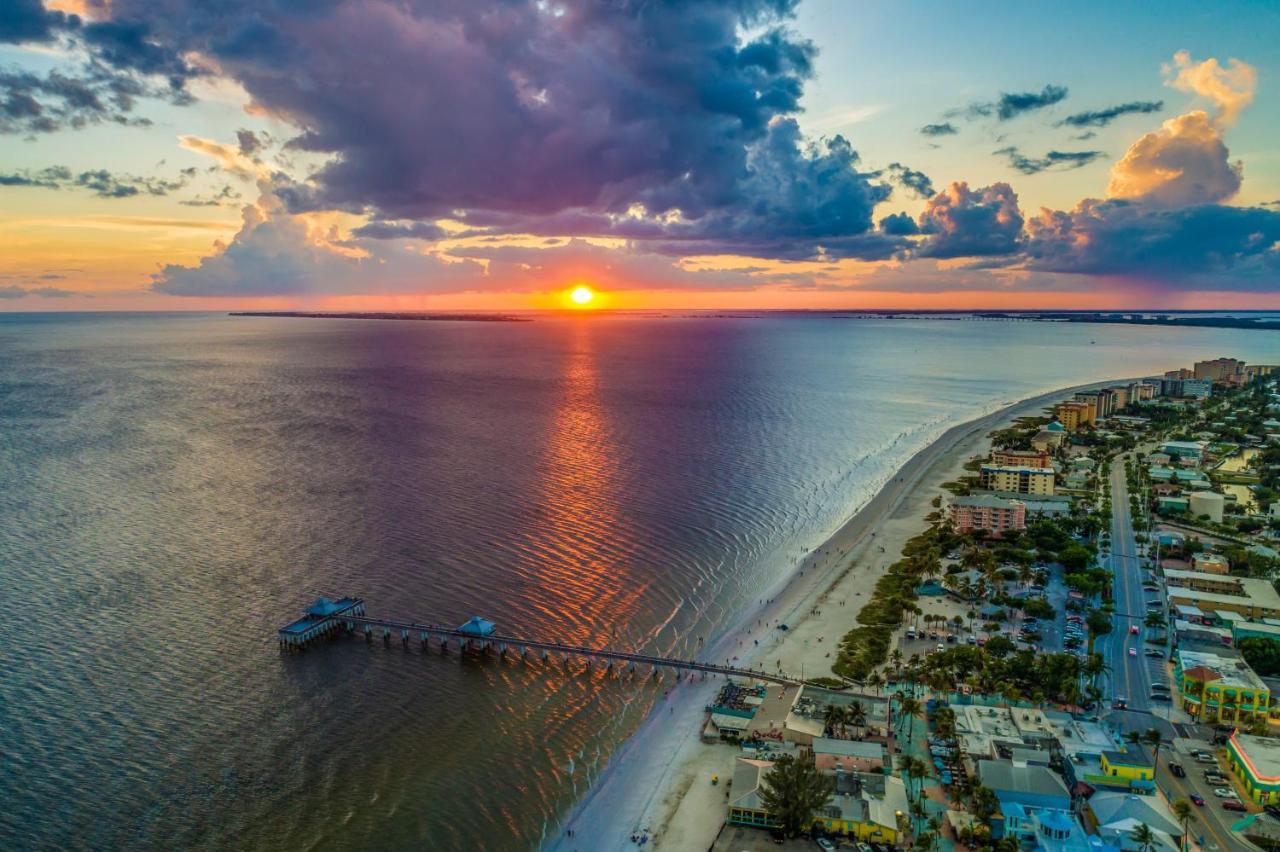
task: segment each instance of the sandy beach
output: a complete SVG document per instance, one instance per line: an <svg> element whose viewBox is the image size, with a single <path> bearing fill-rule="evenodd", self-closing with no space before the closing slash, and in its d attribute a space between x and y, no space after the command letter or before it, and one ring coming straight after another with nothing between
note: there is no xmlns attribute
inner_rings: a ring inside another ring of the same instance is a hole
<svg viewBox="0 0 1280 852"><path fill-rule="evenodd" d="M915 455L828 539L807 555L780 589L762 591L764 604L745 614L705 654L711 660L738 655L738 664L763 666L806 677L831 676L830 665L841 640L888 566L898 558L905 542L923 529L934 498L950 496L941 485L962 475L965 462L989 449L988 433L1019 417L1040 414L1044 408L1075 392L1111 384L1114 380L1049 391L1005 406L967 422L951 427ZM726 816L726 785L711 785L710 777L730 778L738 749L727 744L704 745L700 737L705 707L723 681L686 680L673 684L664 701L611 760L610 765L545 848L560 850L617 849L636 848L631 836L646 831L654 849L705 850L711 846ZM776 621L790 626L784 633L773 626ZM944 611L940 602L925 611Z"/></svg>

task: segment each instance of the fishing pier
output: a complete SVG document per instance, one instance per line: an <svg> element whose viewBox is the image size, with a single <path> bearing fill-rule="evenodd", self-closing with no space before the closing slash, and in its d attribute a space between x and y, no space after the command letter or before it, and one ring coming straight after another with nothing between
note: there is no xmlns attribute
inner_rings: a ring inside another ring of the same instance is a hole
<svg viewBox="0 0 1280 852"><path fill-rule="evenodd" d="M618 669L632 675L643 665L656 678L665 669L679 674L683 672L739 677L784 685L800 685L802 680L781 673L667 657L576 645L550 640L499 634L493 622L475 616L457 628L399 620L365 616L364 600L357 598L343 598L337 601L321 598L304 611L304 616L277 631L281 650L300 651L328 637L361 634L369 644L377 637L388 647L396 639L406 650L416 642L424 652L436 646L445 654L453 644L460 651L520 660L561 661L567 666L572 659L583 659L589 665L602 661L607 671Z"/></svg>

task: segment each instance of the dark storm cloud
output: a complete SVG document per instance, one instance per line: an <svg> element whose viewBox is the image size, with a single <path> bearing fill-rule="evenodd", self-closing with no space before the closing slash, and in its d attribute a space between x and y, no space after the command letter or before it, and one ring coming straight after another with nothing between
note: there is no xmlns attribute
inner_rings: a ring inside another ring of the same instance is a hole
<svg viewBox="0 0 1280 852"><path fill-rule="evenodd" d="M32 43L49 41L62 29L73 29L81 23L78 16L45 9L42 0L6 0L0 6L0 43Z"/></svg>
<svg viewBox="0 0 1280 852"><path fill-rule="evenodd" d="M241 129L236 131L238 146L241 154L251 157L263 148L264 144L253 130Z"/></svg>
<svg viewBox="0 0 1280 852"><path fill-rule="evenodd" d="M986 188L972 189L965 182L956 182L930 199L919 219L919 231L930 236L918 249L919 256L939 259L1007 255L1014 254L1021 245L1024 219L1018 205L1017 195L1007 183L995 183Z"/></svg>
<svg viewBox="0 0 1280 852"><path fill-rule="evenodd" d="M891 178L905 188L910 189L918 198L930 198L934 193L934 188L931 179L922 172L910 168L900 163L895 163L890 164L887 170Z"/></svg>
<svg viewBox="0 0 1280 852"><path fill-rule="evenodd" d="M1095 111L1089 111L1073 114L1064 119L1061 124L1077 127L1102 127L1108 125L1117 118L1129 114L1148 114L1161 111L1164 105L1164 101L1134 101Z"/></svg>
<svg viewBox="0 0 1280 852"><path fill-rule="evenodd" d="M930 137L935 137L949 135L954 135L959 132L957 128L949 122L934 124L928 124L922 127L919 132L923 135Z"/></svg>
<svg viewBox="0 0 1280 852"><path fill-rule="evenodd" d="M488 4L451 0L328 0L304 4L291 0L231 0L216 4L184 0L112 0L108 20L86 25L84 39L100 60L114 68L159 75L178 88L197 71L180 58L199 53L243 85L259 106L303 129L290 146L330 157L310 181L280 190L291 210L336 209L369 213L382 220L507 219L522 227L529 219L578 213L583 224L633 218L660 224L655 239L689 241L691 250L708 252L789 238L786 253L854 250L872 226L872 209L889 191L852 167L858 157L844 139L812 147L786 121L799 110L805 82L813 75L814 46L789 28L797 0L707 0L685 3L603 0L558 6L531 1Z"/></svg>
<svg viewBox="0 0 1280 852"><path fill-rule="evenodd" d="M883 233L896 236L908 236L918 234L919 228L915 220L905 213L897 213L886 216L880 220L879 226Z"/></svg>
<svg viewBox="0 0 1280 852"><path fill-rule="evenodd" d="M1014 145L997 150L993 153L1007 157L1010 167L1026 175L1031 175L1050 170L1064 171L1080 168L1106 156L1102 151L1087 151L1073 152L1049 151L1042 157L1029 157L1021 153Z"/></svg>
<svg viewBox="0 0 1280 852"><path fill-rule="evenodd" d="M1129 201L1085 199L1073 211L1045 211L1029 222L1026 252L1031 267L1049 271L1100 275L1151 276L1166 280L1214 276L1214 289L1250 286L1273 289L1280 270L1280 212L1258 208L1246 208L1212 204L1166 209Z"/></svg>
<svg viewBox="0 0 1280 852"><path fill-rule="evenodd" d="M375 221L368 223L353 230L353 236L375 239L396 239L400 238L433 241L443 238L446 234L443 229L431 223L421 222L395 222Z"/></svg>

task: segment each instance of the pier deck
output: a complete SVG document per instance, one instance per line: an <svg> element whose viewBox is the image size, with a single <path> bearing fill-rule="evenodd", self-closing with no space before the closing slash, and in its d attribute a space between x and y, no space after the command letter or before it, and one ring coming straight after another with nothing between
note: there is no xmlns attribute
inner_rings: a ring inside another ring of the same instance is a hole
<svg viewBox="0 0 1280 852"><path fill-rule="evenodd" d="M303 648L320 638L336 632L362 632L369 642L377 632L387 645L395 635L406 648L416 638L425 649L433 640L446 649L451 641L456 642L460 650L496 651L501 657L513 652L523 657L533 652L545 660L554 655L567 660L573 657L607 661L607 665L621 664L633 671L637 665L650 666L653 670L668 669L737 677L785 685L799 685L803 680L782 673L669 657L578 645L551 640L500 634L493 623L475 617L458 628L396 619L378 618L365 616L363 599L345 598L335 603L323 598L307 610L303 618L280 630L278 634L281 647L292 650ZM325 610L324 603L334 610L327 615L321 615Z"/></svg>

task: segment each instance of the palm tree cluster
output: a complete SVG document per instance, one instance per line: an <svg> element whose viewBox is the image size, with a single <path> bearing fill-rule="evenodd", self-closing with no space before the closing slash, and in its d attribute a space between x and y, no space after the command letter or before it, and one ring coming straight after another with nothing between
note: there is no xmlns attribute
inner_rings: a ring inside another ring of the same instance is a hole
<svg viewBox="0 0 1280 852"><path fill-rule="evenodd" d="M912 675L939 693L952 692L958 684L964 684L976 693L1001 695L1008 701L1024 700L1039 704L1047 700L1070 705L1080 705L1095 692L1093 682L1106 668L1099 654L1082 660L1074 654L1064 653L1039 654L1030 650L1011 650L1011 643L994 643L993 639L985 648L958 646L931 655L922 661L919 671Z"/></svg>
<svg viewBox="0 0 1280 852"><path fill-rule="evenodd" d="M840 739L851 739L847 729L851 726L859 730L859 738L865 735L865 729L867 722L867 714L865 705L861 701L855 700L848 705L843 705L834 703L827 705L823 716L825 731L827 736Z"/></svg>

